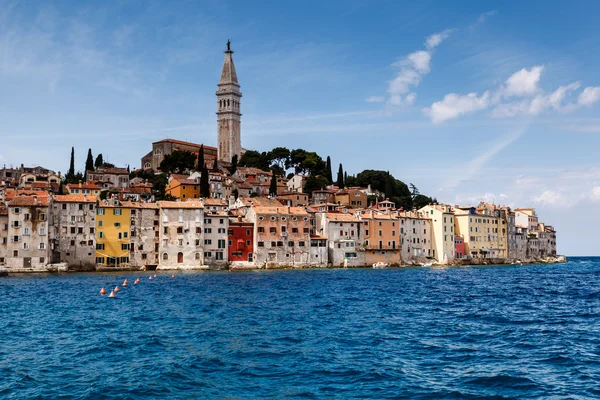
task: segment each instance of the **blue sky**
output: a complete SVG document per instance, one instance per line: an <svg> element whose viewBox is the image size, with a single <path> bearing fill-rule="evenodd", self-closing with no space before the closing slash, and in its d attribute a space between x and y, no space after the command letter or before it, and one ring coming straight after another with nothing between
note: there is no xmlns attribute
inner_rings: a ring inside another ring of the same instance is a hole
<svg viewBox="0 0 600 400"><path fill-rule="evenodd" d="M415 183L422 192L451 204L475 204L481 199L512 206L535 206L542 220L557 227L560 253L575 255L600 254L595 228L600 225L600 100L598 2L565 3L549 1L507 2L415 2L351 1L327 2L129 1L109 2L75 1L0 1L0 165L38 164L63 172L67 169L70 147L75 145L77 166L83 168L88 147L116 164L139 166L140 158L151 149L151 142L169 137L216 145L215 93L226 42L230 37L242 93L242 145L248 149L267 150L276 146L310 149L341 163L350 174L367 168L388 170L402 181Z"/></svg>

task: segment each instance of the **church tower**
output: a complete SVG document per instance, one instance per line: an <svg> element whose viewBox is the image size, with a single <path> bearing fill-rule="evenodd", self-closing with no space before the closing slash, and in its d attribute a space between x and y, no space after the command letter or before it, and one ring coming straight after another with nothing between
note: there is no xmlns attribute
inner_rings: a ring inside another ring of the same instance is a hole
<svg viewBox="0 0 600 400"><path fill-rule="evenodd" d="M241 93L232 56L233 52L230 48L230 42L228 40L222 72L216 93L217 99L218 139L218 158L220 162L230 163L234 154L241 155L241 147L240 126L241 120L240 105Z"/></svg>

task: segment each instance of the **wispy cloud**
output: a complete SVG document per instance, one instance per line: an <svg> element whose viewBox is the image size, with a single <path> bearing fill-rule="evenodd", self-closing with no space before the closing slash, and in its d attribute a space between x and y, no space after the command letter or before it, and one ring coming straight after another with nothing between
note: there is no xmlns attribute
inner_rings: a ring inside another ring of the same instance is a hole
<svg viewBox="0 0 600 400"><path fill-rule="evenodd" d="M480 15L475 23L470 26L469 27L470 31L481 25L490 17L497 15L497 10L493 10L480 14Z"/></svg>
<svg viewBox="0 0 600 400"><path fill-rule="evenodd" d="M388 84L386 105L389 110L398 107L413 104L416 98L416 94L413 90L418 86L424 76L430 72L430 64L434 49L442 43L450 35L453 30L450 29L428 36L425 41L425 49L416 51L401 58L392 64L393 67L398 69L396 75ZM375 102L385 101L385 96L370 96L366 101Z"/></svg>
<svg viewBox="0 0 600 400"><path fill-rule="evenodd" d="M559 87L552 92L547 93L541 90L539 84L544 67L540 65L528 69L524 68L511 75L505 82L492 91L486 91L481 95L474 93L463 95L452 93L445 95L443 99L434 103L429 107L423 108L422 112L435 123L439 123L454 119L464 115L473 113L493 107L490 116L497 118L524 116L536 116L548 110L553 110L564 113L573 111L584 106L589 107L600 100L600 87L587 87L581 92L576 100L570 100L570 95L581 87L580 81Z"/></svg>

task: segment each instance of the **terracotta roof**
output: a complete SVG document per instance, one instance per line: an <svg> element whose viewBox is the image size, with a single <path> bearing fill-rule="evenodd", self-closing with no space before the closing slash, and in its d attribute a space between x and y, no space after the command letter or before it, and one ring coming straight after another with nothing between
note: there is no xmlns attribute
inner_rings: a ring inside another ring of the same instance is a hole
<svg viewBox="0 0 600 400"><path fill-rule="evenodd" d="M9 202L8 207L23 206L32 206L47 207L49 204L49 197L27 196L17 196Z"/></svg>
<svg viewBox="0 0 600 400"><path fill-rule="evenodd" d="M310 235L310 239L319 239L326 240L329 238L325 236L314 235Z"/></svg>
<svg viewBox="0 0 600 400"><path fill-rule="evenodd" d="M238 167L237 170L247 175L248 174L254 174L258 175L260 174L272 176L272 172L270 171L265 171L258 168L250 167Z"/></svg>
<svg viewBox="0 0 600 400"><path fill-rule="evenodd" d="M9 201L16 197L21 196L25 196L34 195L38 197L48 197L50 193L43 191L32 190L24 189L7 189L5 193L5 200Z"/></svg>
<svg viewBox="0 0 600 400"><path fill-rule="evenodd" d="M40 181L34 181L36 182L31 182L31 187L34 188L50 188L51 186L52 185L48 182Z"/></svg>
<svg viewBox="0 0 600 400"><path fill-rule="evenodd" d="M96 196L92 195L76 194L72 194L68 195L57 195L53 196L54 201L59 202L64 202L85 203L95 203L97 199Z"/></svg>
<svg viewBox="0 0 600 400"><path fill-rule="evenodd" d="M255 213L258 214L272 214L293 215L308 215L307 211L301 207L286 207L281 205L278 207L254 207Z"/></svg>
<svg viewBox="0 0 600 400"><path fill-rule="evenodd" d="M129 173L126 168L98 168L97 170L91 171L87 171L88 175L89 173L102 174L116 174L118 175L129 174Z"/></svg>
<svg viewBox="0 0 600 400"><path fill-rule="evenodd" d="M281 203L276 200L265 197L240 197L239 199L243 204L247 206L270 207L281 207Z"/></svg>
<svg viewBox="0 0 600 400"><path fill-rule="evenodd" d="M153 144L158 143L173 143L183 145L191 146L200 148L203 145L174 139L167 138L156 142L153 142ZM216 147L215 147L204 145L204 149L218 150L217 149Z"/></svg>
<svg viewBox="0 0 600 400"><path fill-rule="evenodd" d="M66 186L70 189L87 189L100 190L101 188L102 187L98 185L93 183L85 183L85 184L78 185L80 184L67 184Z"/></svg>
<svg viewBox="0 0 600 400"><path fill-rule="evenodd" d="M207 205L211 205L228 206L228 202L224 199L209 198L205 198L204 200L204 204Z"/></svg>
<svg viewBox="0 0 600 400"><path fill-rule="evenodd" d="M182 202L172 201L159 201L157 205L161 208L174 209L198 209L196 208L202 209L203 207L202 203L197 200L193 201L186 201Z"/></svg>
<svg viewBox="0 0 600 400"><path fill-rule="evenodd" d="M352 214L346 213L327 213L326 215L327 219L331 221L350 222L360 222L360 221L357 217Z"/></svg>

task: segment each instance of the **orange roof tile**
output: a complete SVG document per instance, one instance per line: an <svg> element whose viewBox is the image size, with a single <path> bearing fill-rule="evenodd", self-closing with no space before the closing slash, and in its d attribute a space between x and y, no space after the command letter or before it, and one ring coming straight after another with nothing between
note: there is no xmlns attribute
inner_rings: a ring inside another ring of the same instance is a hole
<svg viewBox="0 0 600 400"><path fill-rule="evenodd" d="M201 202L197 200L193 201L186 201L182 202L174 201L159 201L158 204L160 208L173 209L194 209L198 208L200 209L204 208Z"/></svg>
<svg viewBox="0 0 600 400"><path fill-rule="evenodd" d="M85 203L95 203L97 199L95 195L73 194L68 195L54 195L53 197L54 201L59 202L64 202Z"/></svg>
<svg viewBox="0 0 600 400"><path fill-rule="evenodd" d="M10 207L20 206L25 207L35 206L40 207L47 207L49 204L49 197L27 196L17 196L10 201L8 205Z"/></svg>

